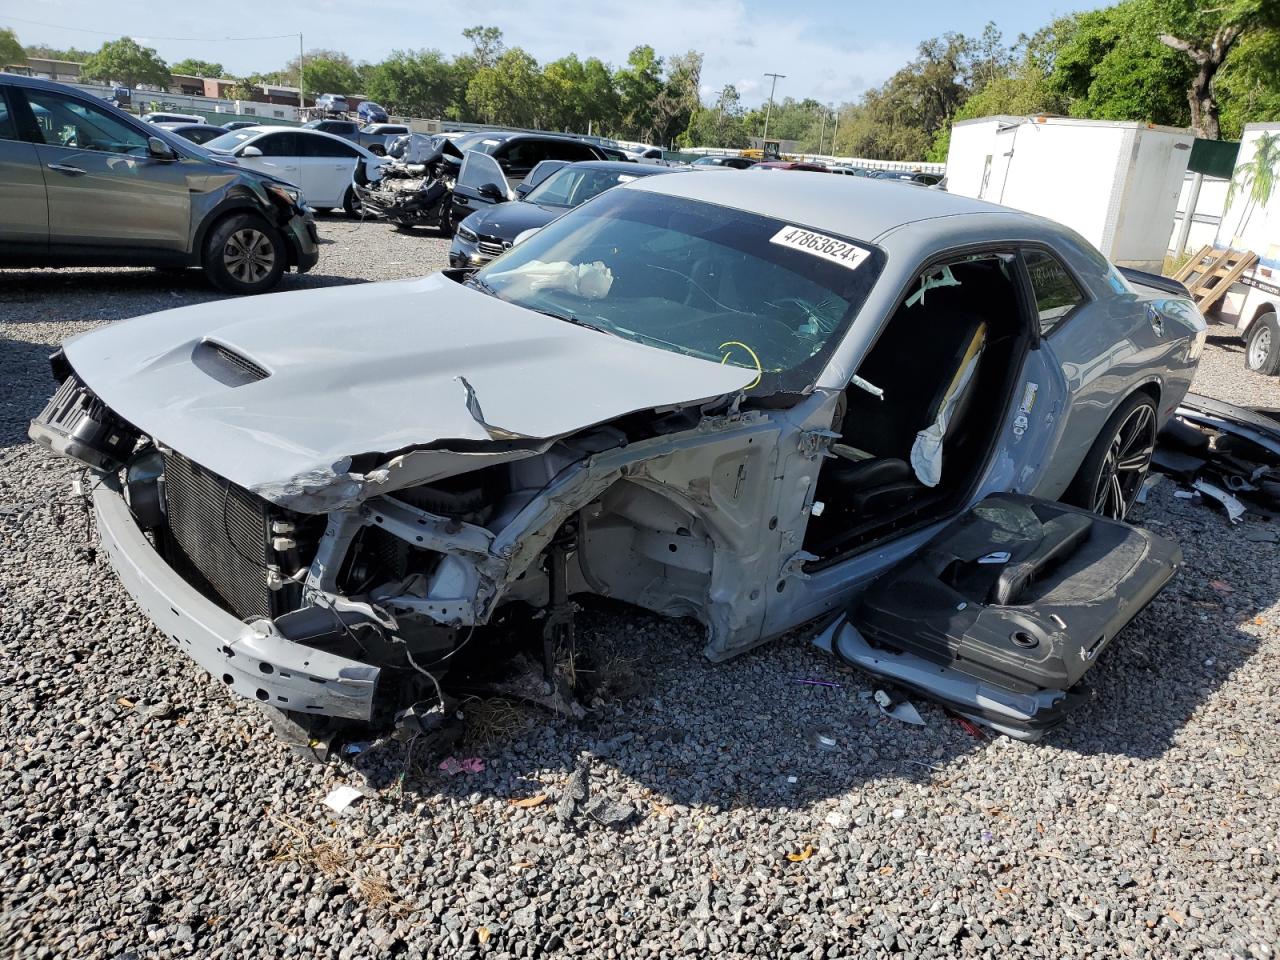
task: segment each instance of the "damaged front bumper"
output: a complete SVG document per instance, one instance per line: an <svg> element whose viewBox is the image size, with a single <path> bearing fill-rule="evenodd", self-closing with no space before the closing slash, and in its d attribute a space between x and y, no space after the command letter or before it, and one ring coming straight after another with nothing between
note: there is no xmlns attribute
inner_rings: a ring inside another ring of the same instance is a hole
<svg viewBox="0 0 1280 960"><path fill-rule="evenodd" d="M368 721L372 716L380 668L299 644L283 637L269 620L241 621L203 596L167 565L135 522L115 476L107 476L95 485L93 499L101 543L123 584L153 622L180 649L236 693L272 707L300 713Z"/></svg>
<svg viewBox="0 0 1280 960"><path fill-rule="evenodd" d="M1018 693L978 679L957 669L932 662L912 653L882 650L872 646L843 614L812 641L816 646L849 664L903 688L936 701L959 714L1018 740L1037 741L1048 730L1058 725L1076 708L1092 698L1092 690L1080 682L1069 690L1039 690L1033 693Z"/></svg>

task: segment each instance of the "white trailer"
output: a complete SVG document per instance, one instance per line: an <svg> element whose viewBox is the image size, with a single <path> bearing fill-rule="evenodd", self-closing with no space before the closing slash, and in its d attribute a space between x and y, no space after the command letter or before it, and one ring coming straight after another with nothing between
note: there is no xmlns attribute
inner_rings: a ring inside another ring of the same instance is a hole
<svg viewBox="0 0 1280 960"><path fill-rule="evenodd" d="M947 188L951 193L987 200L1047 217L1077 230L1115 264L1160 273L1194 136L1186 130L1134 122L1098 121L1056 117L997 116L958 122L953 126L947 162Z"/></svg>
<svg viewBox="0 0 1280 960"><path fill-rule="evenodd" d="M1217 248L1253 253L1258 259L1218 303L1214 319L1233 326L1246 342L1246 363L1249 368L1264 374L1280 374L1280 213L1280 163L1272 171L1273 192L1260 203L1250 187L1259 177L1257 155L1263 137L1280 137L1280 121L1245 125L1233 179L1237 184L1232 202L1223 212L1213 244Z"/></svg>

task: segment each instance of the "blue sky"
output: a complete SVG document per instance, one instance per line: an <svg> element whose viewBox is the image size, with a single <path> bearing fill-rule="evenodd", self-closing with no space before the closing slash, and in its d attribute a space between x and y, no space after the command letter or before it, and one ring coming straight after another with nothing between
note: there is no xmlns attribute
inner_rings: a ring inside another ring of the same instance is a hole
<svg viewBox="0 0 1280 960"><path fill-rule="evenodd" d="M783 73L777 94L841 102L883 81L911 57L919 41L949 31L978 35L989 19L1010 39L1038 28L1059 14L1100 5L1086 0L904 0L772 0L488 0L482 3L418 0L316 0L306 3L220 0L216 3L162 4L140 0L38 0L34 4L0 0L0 27L11 26L22 42L95 49L107 36L87 30L127 33L150 44L171 62L191 56L221 62L234 74L273 69L297 54L297 39L205 42L164 39L260 36L303 32L306 48L340 48L359 60L379 60L394 48L435 47L451 55L468 47L459 31L478 22L502 27L507 44L522 46L543 62L572 52L621 64L630 48L647 42L661 54L697 49L704 53L703 85L707 92L734 82L750 106L768 95L765 71Z"/></svg>

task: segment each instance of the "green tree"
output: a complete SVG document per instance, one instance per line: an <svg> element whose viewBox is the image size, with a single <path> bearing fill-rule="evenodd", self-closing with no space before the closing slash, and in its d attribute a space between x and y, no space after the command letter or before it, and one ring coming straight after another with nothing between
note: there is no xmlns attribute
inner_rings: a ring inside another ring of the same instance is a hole
<svg viewBox="0 0 1280 960"><path fill-rule="evenodd" d="M198 59L188 58L171 65L171 71L176 74L206 78L221 78L224 73L222 64Z"/></svg>
<svg viewBox="0 0 1280 960"><path fill-rule="evenodd" d="M549 128L570 131L586 130L588 123L588 104L585 99L585 66L574 53L546 64L542 69L542 93L544 101L544 121Z"/></svg>
<svg viewBox="0 0 1280 960"><path fill-rule="evenodd" d="M154 49L142 46L129 37L107 42L84 62L81 68L81 78L94 79L122 84L131 88L144 84L166 88L170 81L170 69L164 60L159 57Z"/></svg>
<svg viewBox="0 0 1280 960"><path fill-rule="evenodd" d="M303 85L305 94L313 96L323 93L337 93L344 94L357 92L361 84L358 69L348 60L341 60L324 57L308 57L303 67Z"/></svg>
<svg viewBox="0 0 1280 960"><path fill-rule="evenodd" d="M717 97L716 103L711 107L699 107L690 118L689 126L679 140L680 145L686 147L717 147L739 149L749 147L749 134L741 98L735 86L730 84L723 87Z"/></svg>
<svg viewBox="0 0 1280 960"><path fill-rule="evenodd" d="M82 63L92 56L92 52L72 47L68 48L58 48L41 44L26 46L26 57L31 58L40 58Z"/></svg>
<svg viewBox="0 0 1280 960"><path fill-rule="evenodd" d="M467 104L487 122L523 127L534 127L538 125L543 105L543 79L536 60L521 48L513 47L501 54L491 67L481 67L469 82L466 95Z"/></svg>
<svg viewBox="0 0 1280 960"><path fill-rule="evenodd" d="M612 133L618 130L621 120L620 98L611 69L598 58L592 57L584 61L581 94L582 112L590 129L597 134Z"/></svg>
<svg viewBox="0 0 1280 960"><path fill-rule="evenodd" d="M682 55L676 55L667 59L664 81L660 92L653 105L654 135L662 145L670 145L688 126L693 113L701 107L700 93L702 54L695 51L689 51Z"/></svg>
<svg viewBox="0 0 1280 960"><path fill-rule="evenodd" d="M504 50L503 33L500 28L489 26L474 26L462 30L462 36L472 43L473 47L471 56L475 63L477 69L484 69L494 66Z"/></svg>
<svg viewBox="0 0 1280 960"><path fill-rule="evenodd" d="M1224 138L1239 139L1246 123L1280 119L1280 30L1258 30L1241 39L1236 45L1214 81L1214 91L1221 104L1221 126Z"/></svg>
<svg viewBox="0 0 1280 960"><path fill-rule="evenodd" d="M369 68L364 84L364 92L396 114L434 118L444 116L455 98L453 69L438 50L425 49L416 51L394 51L389 58Z"/></svg>
<svg viewBox="0 0 1280 960"><path fill-rule="evenodd" d="M618 69L613 76L619 97L619 134L625 137L643 141L651 141L654 136L655 118L654 105L663 88L662 73L662 62L651 46L643 45L633 49L628 56L627 65Z"/></svg>
<svg viewBox="0 0 1280 960"><path fill-rule="evenodd" d="M0 28L0 69L11 64L21 64L25 62L27 54L13 30L9 28Z"/></svg>
<svg viewBox="0 0 1280 960"><path fill-rule="evenodd" d="M1184 56L1195 67L1185 93L1190 109L1191 126L1206 138L1219 139L1221 135L1219 104L1214 89L1214 81L1236 44L1252 32L1280 29L1280 4L1273 0L1224 0L1218 3L1208 4L1192 0L1134 0L1142 15L1156 27L1160 43Z"/></svg>

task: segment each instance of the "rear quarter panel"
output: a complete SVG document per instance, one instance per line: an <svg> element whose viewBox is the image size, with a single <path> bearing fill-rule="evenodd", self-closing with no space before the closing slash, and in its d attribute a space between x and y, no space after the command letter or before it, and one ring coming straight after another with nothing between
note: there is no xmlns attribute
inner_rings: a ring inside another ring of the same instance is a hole
<svg viewBox="0 0 1280 960"><path fill-rule="evenodd" d="M1203 342L1204 324L1194 304L1184 298L1140 295L1086 242L1070 235L1055 245L1093 298L1046 336L1044 344L1061 368L1067 394L1056 450L1034 491L1039 496L1056 499L1064 492L1113 411L1126 397L1143 388L1156 398L1159 423L1166 422L1190 386Z"/></svg>

